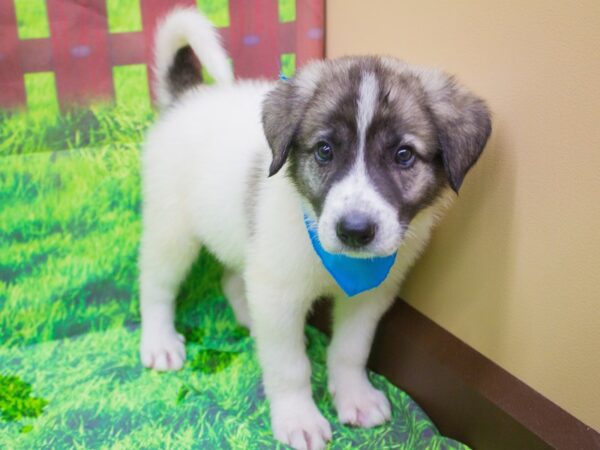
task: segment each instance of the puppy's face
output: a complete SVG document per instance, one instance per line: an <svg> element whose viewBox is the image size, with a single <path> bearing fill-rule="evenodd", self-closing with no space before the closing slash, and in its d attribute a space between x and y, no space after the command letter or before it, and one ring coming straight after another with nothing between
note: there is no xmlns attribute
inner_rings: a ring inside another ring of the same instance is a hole
<svg viewBox="0 0 600 450"><path fill-rule="evenodd" d="M414 216L433 202L448 186L457 190L470 167L476 162L490 133L489 113L483 102L459 86L449 77L439 72L418 70L390 58L363 57L313 63L301 71L294 79L280 83L266 98L263 113L264 130L273 152L271 174L277 173L288 160L288 173L306 201L310 213L317 221L319 238L326 251L362 257L390 255L399 248Z"/></svg>

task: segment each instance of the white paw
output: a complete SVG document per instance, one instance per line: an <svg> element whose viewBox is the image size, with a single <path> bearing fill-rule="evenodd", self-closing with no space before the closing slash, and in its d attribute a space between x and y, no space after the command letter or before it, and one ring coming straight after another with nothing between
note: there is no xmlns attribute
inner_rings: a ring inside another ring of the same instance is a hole
<svg viewBox="0 0 600 450"><path fill-rule="evenodd" d="M380 391L374 388L367 380L350 385L331 387L330 390L332 393L340 422L354 426L369 428L386 423L391 417L391 407L389 402L385 395Z"/></svg>
<svg viewBox="0 0 600 450"><path fill-rule="evenodd" d="M158 371L178 370L182 368L186 357L185 348L185 341L184 337L173 329L169 330L160 330L153 328L148 329L143 327L141 336L140 355L142 363L145 367L154 369Z"/></svg>
<svg viewBox="0 0 600 450"><path fill-rule="evenodd" d="M279 441L292 447L297 450L323 450L332 436L330 425L319 411L312 400L306 401L293 401L276 404L271 403L271 412L273 433L275 438Z"/></svg>

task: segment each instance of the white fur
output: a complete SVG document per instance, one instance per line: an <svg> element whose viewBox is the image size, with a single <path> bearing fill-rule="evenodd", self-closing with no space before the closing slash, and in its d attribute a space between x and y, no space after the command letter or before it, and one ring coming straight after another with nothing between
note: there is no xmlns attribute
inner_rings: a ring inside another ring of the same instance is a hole
<svg viewBox="0 0 600 450"><path fill-rule="evenodd" d="M405 274L425 245L441 202L420 213L411 224L401 245L391 235L402 237L401 231L393 226L383 230L376 252L392 252L392 245L400 246L396 261L389 276L381 286L351 299L347 298L324 269L312 248L303 222L302 199L284 172L267 179L271 153L261 126L261 103L273 84L262 82L239 82L192 90L164 114L148 135L142 157L143 179L143 233L140 252L142 333L140 351L143 365L159 370L175 370L181 367L185 357L183 341L174 328L174 300L178 287L203 244L228 268L223 284L240 322L252 326L263 374L264 387L270 404L273 432L277 439L298 449L322 449L331 438L331 429L312 399L310 383L310 364L305 352L304 331L305 316L315 298L329 294L336 299L334 333L328 355L329 381L340 421L369 428L390 419L390 405L384 395L372 387L366 376L365 366L375 329L380 317L391 303ZM333 188L325 206L333 219L350 201L371 208L383 227L388 223L389 206L374 190L366 176L363 161L347 179ZM190 41L202 36L214 36L214 32L207 30L207 21L195 12L178 11L166 20L158 35L157 74L164 74L181 37ZM260 180L253 200L256 204L253 231L249 231L246 202L249 172L257 161L263 161L264 176ZM215 63L224 53L215 39L210 38L194 49L210 71L221 67ZM368 76L361 91L362 121L368 123L377 90ZM304 77L306 89L310 91L317 65ZM227 82L230 78L222 71L217 80ZM326 233L319 228L324 245ZM213 55L212 64L203 58Z"/></svg>
<svg viewBox="0 0 600 450"><path fill-rule="evenodd" d="M379 88L377 79L373 73L369 72L363 74L359 88L359 92L357 116L357 121L359 140L359 147L358 156L360 160L364 157L364 147L366 140L366 133L375 113L378 102Z"/></svg>

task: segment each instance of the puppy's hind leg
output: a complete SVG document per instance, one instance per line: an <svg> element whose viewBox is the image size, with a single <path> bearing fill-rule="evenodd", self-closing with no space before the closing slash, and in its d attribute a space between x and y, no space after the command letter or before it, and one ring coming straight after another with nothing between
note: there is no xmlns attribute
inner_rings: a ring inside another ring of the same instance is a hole
<svg viewBox="0 0 600 450"><path fill-rule="evenodd" d="M246 294L245 283L241 275L229 270L225 270L222 279L222 285L223 291L229 302L233 310L236 319L239 324L251 330L251 323Z"/></svg>
<svg viewBox="0 0 600 450"><path fill-rule="evenodd" d="M144 212L143 232L140 251L140 308L142 323L140 354L143 366L161 371L180 370L185 360L185 345L183 336L176 332L174 321L175 299L178 287L191 266L199 251L200 244L186 227L186 222L169 214L152 214Z"/></svg>

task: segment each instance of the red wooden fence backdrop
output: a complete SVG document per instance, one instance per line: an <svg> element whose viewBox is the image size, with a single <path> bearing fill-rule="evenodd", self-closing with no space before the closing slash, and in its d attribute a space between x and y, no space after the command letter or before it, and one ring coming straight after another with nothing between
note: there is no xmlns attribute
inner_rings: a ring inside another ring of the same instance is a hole
<svg viewBox="0 0 600 450"><path fill-rule="evenodd" d="M25 90L22 78L22 70L20 58L18 53L13 50L17 47L19 42L17 34L15 8L12 0L0 0L0 10L2 13L0 16L0 105L6 107L10 108L18 106L24 103L25 97Z"/></svg>
<svg viewBox="0 0 600 450"><path fill-rule="evenodd" d="M109 33L105 0L46 0L51 38L18 40L17 23L13 0L0 0L0 108L11 109L26 105L26 96L23 77L25 73L54 71L58 98L63 109L76 105L84 105L99 99L112 99L114 95L112 67L120 65L151 63L153 38L157 21L176 5L195 6L197 0L140 0L143 28L141 32ZM295 53L297 68L308 60L323 57L324 0L297 0L296 22L279 23L277 0L229 0L230 27L219 29L224 42L234 62L235 75L241 77L277 77L280 67L280 54Z"/></svg>

